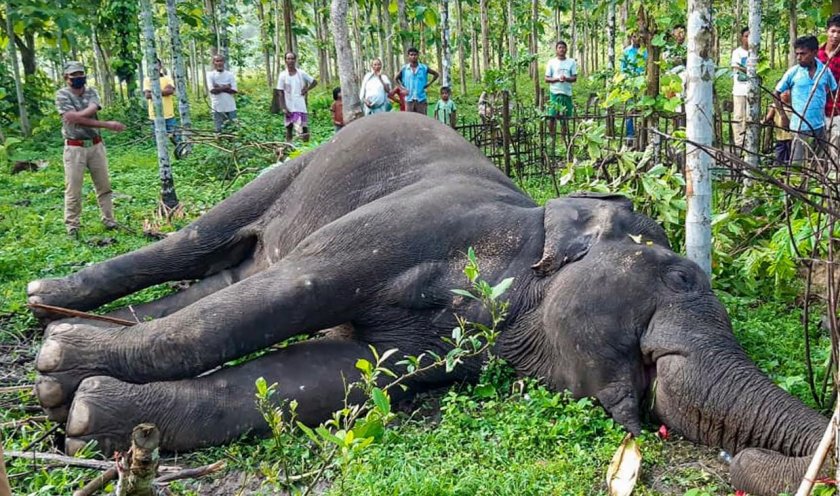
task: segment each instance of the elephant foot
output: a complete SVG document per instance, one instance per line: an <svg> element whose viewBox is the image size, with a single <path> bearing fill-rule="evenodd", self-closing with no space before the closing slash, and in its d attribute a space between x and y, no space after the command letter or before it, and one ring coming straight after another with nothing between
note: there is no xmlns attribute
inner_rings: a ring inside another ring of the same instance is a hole
<svg viewBox="0 0 840 496"><path fill-rule="evenodd" d="M114 339L115 330L82 324L73 324L66 322L58 322L48 325L44 342L36 358L36 369L41 374L37 380L35 390L39 401L51 420L62 421L66 419L68 409L74 393L81 381L87 377L108 373L101 363L107 363L105 359L108 344Z"/></svg>
<svg viewBox="0 0 840 496"><path fill-rule="evenodd" d="M226 381L208 380L188 380L142 384L132 384L107 376L97 376L84 379L79 386L70 408L66 428L65 451L72 455L93 440L102 453L108 456L116 450L124 450L129 447L131 431L138 424L147 422L155 424L161 432L160 449L169 452L179 452L229 442L248 432L264 433L268 428L252 400L252 385L247 389L229 386Z"/></svg>
<svg viewBox="0 0 840 496"><path fill-rule="evenodd" d="M57 279L43 279L30 282L27 287L28 304L40 304L68 308L76 308L79 302L83 301L87 293L76 284L72 283L69 278L61 278ZM55 314L43 309L33 308L32 311L36 318L43 321L49 321Z"/></svg>

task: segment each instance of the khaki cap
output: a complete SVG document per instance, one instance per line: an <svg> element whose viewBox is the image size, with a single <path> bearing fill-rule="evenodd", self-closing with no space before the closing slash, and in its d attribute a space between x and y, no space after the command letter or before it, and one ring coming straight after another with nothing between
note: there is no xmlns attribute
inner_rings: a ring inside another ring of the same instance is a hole
<svg viewBox="0 0 840 496"><path fill-rule="evenodd" d="M81 62L77 61L69 61L65 63L64 68L63 74L66 75L76 72L85 72L85 67Z"/></svg>

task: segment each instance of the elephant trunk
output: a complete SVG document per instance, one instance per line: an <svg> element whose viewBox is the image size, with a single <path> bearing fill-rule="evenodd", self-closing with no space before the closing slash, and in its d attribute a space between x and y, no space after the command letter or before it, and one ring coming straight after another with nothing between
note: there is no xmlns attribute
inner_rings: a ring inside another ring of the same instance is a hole
<svg viewBox="0 0 840 496"><path fill-rule="evenodd" d="M643 352L649 361L655 362L656 372L653 395L655 415L666 425L694 442L721 447L736 455L731 468L733 486L757 495L782 493L797 487L828 424L829 420L777 386L750 361L735 339L725 312L717 301L707 300L699 307L675 305L656 316L642 342ZM722 316L703 327L702 313ZM710 305L718 307L720 311L714 312Z"/></svg>

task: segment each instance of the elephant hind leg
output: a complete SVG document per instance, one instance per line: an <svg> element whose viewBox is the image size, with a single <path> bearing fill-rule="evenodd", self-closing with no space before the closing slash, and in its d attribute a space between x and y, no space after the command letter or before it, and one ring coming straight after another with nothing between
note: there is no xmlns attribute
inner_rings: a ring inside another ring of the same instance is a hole
<svg viewBox="0 0 840 496"><path fill-rule="evenodd" d="M67 277L32 281L27 288L30 303L39 303L87 311L122 297L163 282L186 279L200 279L236 266L253 255L261 231L260 221L269 209L273 207L280 197L310 160L309 155L305 155L284 166L260 177L189 225L163 240L138 250L85 268ZM50 315L45 312L34 310L35 316L47 321Z"/></svg>
<svg viewBox="0 0 840 496"><path fill-rule="evenodd" d="M72 454L93 439L104 453L126 448L133 427L142 422L153 422L161 431L161 447L167 451L183 451L230 442L247 433L268 435L268 426L257 409L254 398L256 380L262 376L268 384L277 383L277 392L273 397L282 401L298 401L297 418L307 425L317 425L343 406L345 378L348 383L357 380L359 375L355 365L359 358L371 359L371 353L366 344L356 341L333 339L317 339L294 344L241 365L225 369L197 379L141 384L133 384L102 376L88 378L81 383L71 406L67 426L66 451Z"/></svg>

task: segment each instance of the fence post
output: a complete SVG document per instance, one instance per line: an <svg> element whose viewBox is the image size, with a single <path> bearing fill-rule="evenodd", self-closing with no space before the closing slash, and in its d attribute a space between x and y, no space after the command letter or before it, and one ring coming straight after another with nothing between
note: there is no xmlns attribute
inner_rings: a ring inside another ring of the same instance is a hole
<svg viewBox="0 0 840 496"><path fill-rule="evenodd" d="M510 129L510 111L509 106L510 96L508 91L504 90L502 93L503 100L502 113L502 131L505 174L509 177L511 176L511 170L510 147L511 142Z"/></svg>

